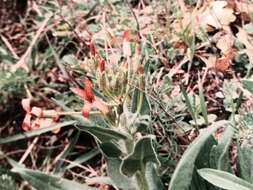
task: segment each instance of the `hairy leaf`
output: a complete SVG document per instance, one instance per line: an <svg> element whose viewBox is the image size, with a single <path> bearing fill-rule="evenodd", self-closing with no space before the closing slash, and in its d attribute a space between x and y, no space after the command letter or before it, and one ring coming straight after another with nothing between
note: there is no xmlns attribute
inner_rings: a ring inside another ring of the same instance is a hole
<svg viewBox="0 0 253 190"><path fill-rule="evenodd" d="M205 168L206 169L202 169L198 170L198 172L201 176L202 177L214 185L221 188L228 190L252 190L253 188L253 184L251 184L246 181L231 174L227 172L222 171L213 169Z"/></svg>

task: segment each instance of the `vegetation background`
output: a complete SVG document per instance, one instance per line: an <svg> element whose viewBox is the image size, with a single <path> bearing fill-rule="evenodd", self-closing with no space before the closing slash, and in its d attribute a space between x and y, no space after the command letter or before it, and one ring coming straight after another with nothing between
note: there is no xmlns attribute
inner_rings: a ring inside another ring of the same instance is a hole
<svg viewBox="0 0 253 190"><path fill-rule="evenodd" d="M0 186L0 190L46 190L87 190L91 189L112 190L217 190L221 189L234 190L253 190L253 71L253 0L178 0L174 1L166 0L153 1L147 0L0 0Z"/></svg>

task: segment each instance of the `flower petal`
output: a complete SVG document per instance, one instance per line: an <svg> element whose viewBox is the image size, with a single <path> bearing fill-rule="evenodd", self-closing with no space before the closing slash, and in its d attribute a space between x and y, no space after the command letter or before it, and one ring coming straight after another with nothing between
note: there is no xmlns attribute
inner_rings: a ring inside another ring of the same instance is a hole
<svg viewBox="0 0 253 190"><path fill-rule="evenodd" d="M56 123L53 118L41 118L39 122L40 122L40 128L44 128L49 127L56 124ZM52 131L55 135L56 134L60 132L60 128L58 129L56 129Z"/></svg>
<svg viewBox="0 0 253 190"><path fill-rule="evenodd" d="M102 59L98 62L98 67L101 73L102 72L105 70L105 61L106 60Z"/></svg>
<svg viewBox="0 0 253 190"><path fill-rule="evenodd" d="M21 103L24 110L28 113L31 111L30 103L31 105L31 99L29 98L24 98L26 99L22 99Z"/></svg>
<svg viewBox="0 0 253 190"><path fill-rule="evenodd" d="M97 108L98 110L105 114L109 112L108 106L101 100L100 99L96 99L93 103L93 107Z"/></svg>
<svg viewBox="0 0 253 190"><path fill-rule="evenodd" d="M124 31L123 36L122 34L123 39L128 41L130 37L129 32L130 31Z"/></svg>
<svg viewBox="0 0 253 190"><path fill-rule="evenodd" d="M36 116L41 118L42 116L43 118L43 109L38 107L34 107L36 106L32 107L31 114L35 115Z"/></svg>
<svg viewBox="0 0 253 190"><path fill-rule="evenodd" d="M90 111L92 107L92 104L88 102L86 103L85 104L82 109L82 115L86 118L90 117L89 116Z"/></svg>
<svg viewBox="0 0 253 190"><path fill-rule="evenodd" d="M32 115L28 113L25 115L25 117L22 124L22 129L26 131L29 131L27 130L31 129L31 119Z"/></svg>
<svg viewBox="0 0 253 190"><path fill-rule="evenodd" d="M89 102L90 103L92 103L93 102L95 98L92 90L92 85L90 81L91 80L86 79L83 81L84 85L85 99L85 100Z"/></svg>
<svg viewBox="0 0 253 190"><path fill-rule="evenodd" d="M52 118L56 121L58 120L60 116L59 117L59 112L57 110L51 109L49 110L43 110L43 117L47 117Z"/></svg>
<svg viewBox="0 0 253 190"><path fill-rule="evenodd" d="M40 127L43 128L53 126L51 125L55 124L54 120L51 118L41 118L39 122L40 123Z"/></svg>
<svg viewBox="0 0 253 190"><path fill-rule="evenodd" d="M77 95L84 100L85 98L85 93L83 89L77 88L70 88L70 89L73 93Z"/></svg>
<svg viewBox="0 0 253 190"><path fill-rule="evenodd" d="M94 42L92 40L89 45L89 48L92 55L95 56L96 54L96 47Z"/></svg>

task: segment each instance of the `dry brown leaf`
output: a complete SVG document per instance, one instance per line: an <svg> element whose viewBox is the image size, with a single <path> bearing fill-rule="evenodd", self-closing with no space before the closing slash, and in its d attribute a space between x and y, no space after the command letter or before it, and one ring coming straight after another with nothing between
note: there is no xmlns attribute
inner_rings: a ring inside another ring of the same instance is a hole
<svg viewBox="0 0 253 190"><path fill-rule="evenodd" d="M235 55L235 51L236 51L235 49L231 49L230 51L225 54L224 55L224 56L216 60L214 67L214 69L221 71L227 71L229 67L230 66L233 59Z"/></svg>
<svg viewBox="0 0 253 190"><path fill-rule="evenodd" d="M229 51L230 51L234 43L234 37L232 33L228 32L225 33L225 35L222 31L223 35L222 34L218 40L217 39L216 47L221 50L222 53L225 54Z"/></svg>
<svg viewBox="0 0 253 190"><path fill-rule="evenodd" d="M206 64L208 69L213 69L224 72L225 71L227 71L235 55L235 49L231 49L231 50L224 54L221 58L217 58L216 55L210 54L208 57L208 59L205 58L200 56L200 57Z"/></svg>
<svg viewBox="0 0 253 190"><path fill-rule="evenodd" d="M210 28L210 26L216 28L216 29L220 29L224 27L224 26L228 26L228 25L236 20L236 18L234 14L233 15L234 11L235 10L225 7L229 4L225 1L213 1L215 2L211 2L209 7L199 16L200 24L201 27L207 30L211 29Z"/></svg>

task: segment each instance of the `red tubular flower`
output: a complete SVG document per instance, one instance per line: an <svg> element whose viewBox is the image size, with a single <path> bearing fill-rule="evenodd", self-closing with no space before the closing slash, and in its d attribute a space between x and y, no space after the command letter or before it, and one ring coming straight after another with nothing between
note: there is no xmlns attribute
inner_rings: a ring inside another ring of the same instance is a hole
<svg viewBox="0 0 253 190"><path fill-rule="evenodd" d="M122 36L124 40L128 40L126 41L130 40L130 38L129 31L124 31Z"/></svg>
<svg viewBox="0 0 253 190"><path fill-rule="evenodd" d="M84 92L83 90L84 94L84 99L91 103L95 100L95 97L93 93L92 88L91 82L87 79L86 78L83 82L84 86Z"/></svg>
<svg viewBox="0 0 253 190"><path fill-rule="evenodd" d="M97 55L96 54L96 50L95 43L92 41L90 41L89 46L90 51L93 56Z"/></svg>
<svg viewBox="0 0 253 190"><path fill-rule="evenodd" d="M90 110L93 108L97 108L100 111L105 114L109 111L108 108L103 101L98 98L93 94L91 82L87 79L86 79L83 81L84 85L84 89L76 88L70 88L70 90L81 98L85 103L82 109L82 115L87 118L89 117Z"/></svg>
<svg viewBox="0 0 253 190"><path fill-rule="evenodd" d="M101 73L102 72L105 70L105 61L106 60L102 59L98 62L98 67Z"/></svg>

